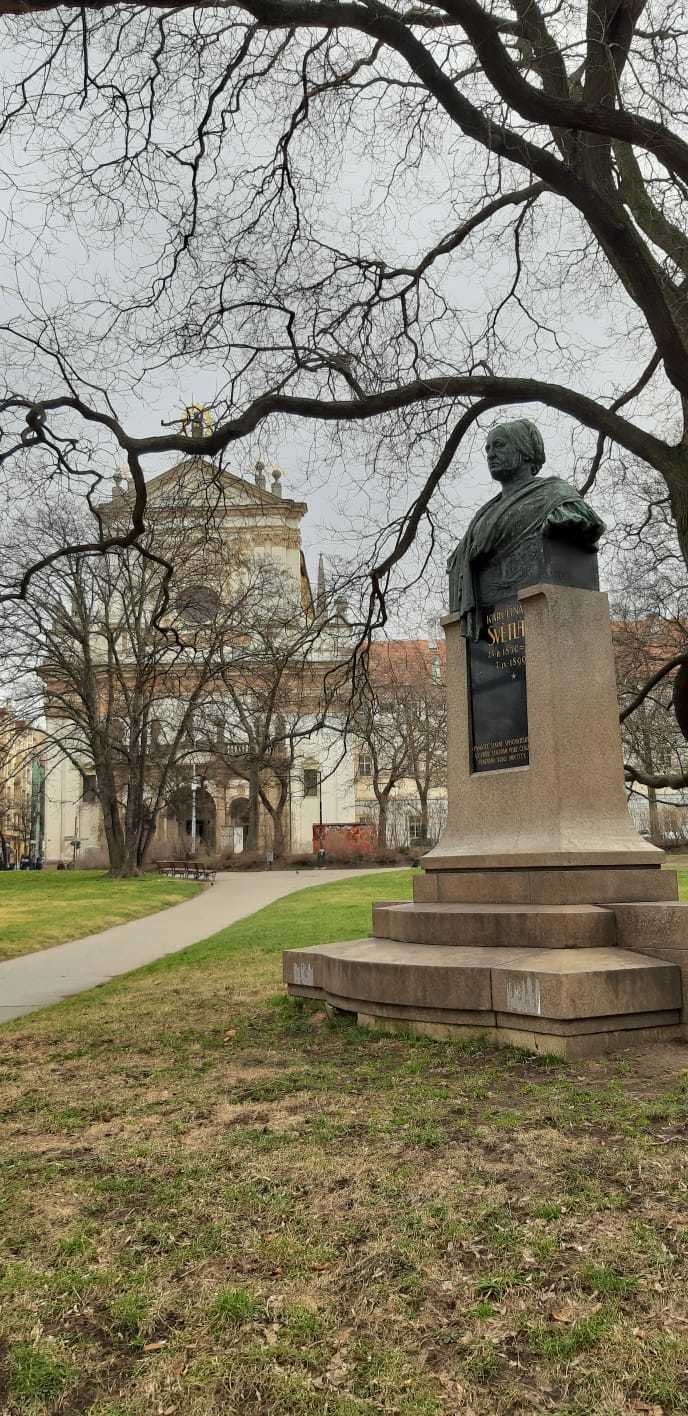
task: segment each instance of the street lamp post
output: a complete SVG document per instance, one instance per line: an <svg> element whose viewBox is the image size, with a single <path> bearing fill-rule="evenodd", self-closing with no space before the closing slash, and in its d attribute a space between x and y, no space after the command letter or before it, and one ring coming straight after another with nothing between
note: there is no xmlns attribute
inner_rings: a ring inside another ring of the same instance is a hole
<svg viewBox="0 0 688 1416"><path fill-rule="evenodd" d="M191 853L194 857L196 853L197 818L196 807L196 795L201 785L200 781L194 773L191 782L192 804L191 827Z"/></svg>

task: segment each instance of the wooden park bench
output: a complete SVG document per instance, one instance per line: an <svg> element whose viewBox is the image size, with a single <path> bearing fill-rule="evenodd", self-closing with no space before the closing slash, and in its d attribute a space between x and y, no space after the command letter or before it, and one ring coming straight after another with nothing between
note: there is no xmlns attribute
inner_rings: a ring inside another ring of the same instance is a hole
<svg viewBox="0 0 688 1416"><path fill-rule="evenodd" d="M202 880L212 884L215 884L216 869L203 863L188 861L163 861L157 863L157 874L177 878Z"/></svg>

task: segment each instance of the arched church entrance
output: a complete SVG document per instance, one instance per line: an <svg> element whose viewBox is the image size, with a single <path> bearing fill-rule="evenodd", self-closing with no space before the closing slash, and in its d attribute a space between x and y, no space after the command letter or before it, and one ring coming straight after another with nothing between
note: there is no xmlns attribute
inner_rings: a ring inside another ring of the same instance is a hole
<svg viewBox="0 0 688 1416"><path fill-rule="evenodd" d="M196 790L195 816L195 846L197 854L200 851L211 853L216 850L216 807L212 796L205 786ZM185 785L177 790L171 800L167 812L168 822L176 822L178 846L187 853L192 853L193 799L190 785Z"/></svg>
<svg viewBox="0 0 688 1416"><path fill-rule="evenodd" d="M230 825L233 829L233 849L236 854L245 850L248 836L249 818L249 800L245 797L234 798L230 805L229 816Z"/></svg>

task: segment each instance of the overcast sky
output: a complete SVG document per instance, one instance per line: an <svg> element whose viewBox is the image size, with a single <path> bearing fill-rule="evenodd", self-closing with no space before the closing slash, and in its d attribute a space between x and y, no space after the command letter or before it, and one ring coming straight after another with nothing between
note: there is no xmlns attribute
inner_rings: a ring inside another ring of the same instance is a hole
<svg viewBox="0 0 688 1416"><path fill-rule="evenodd" d="M0 188L0 210L5 218L0 268L5 317L42 309L57 311L65 331L65 311L73 311L73 329L64 336L81 377L92 372L111 391L118 415L129 433L147 434L179 417L188 403L213 403L224 380L210 357L201 362L191 357L177 368L162 361L132 361L124 334L98 335L106 323L102 310L92 324L89 312L96 292L105 300L114 292L137 288L156 257L165 222L152 216L105 233L96 213L82 205L75 219L43 194L53 177L50 133L34 136L26 131L6 144ZM331 559L350 554L371 529L404 511L433 461L427 445L420 456L400 450L398 471L374 478L370 451L359 428L343 428L338 449L328 428L296 423L263 426L258 436L229 450L226 465L252 481L255 458L277 463L284 469L283 494L309 503L302 535L312 577L320 550ZM421 168L398 179L376 229L365 222L386 182L384 146L366 150L363 141L338 156L328 149L317 213L323 231L333 240L352 241L387 259L412 257L454 224L468 172L440 143ZM563 315L557 296L557 267L575 253L580 234L560 223L554 212L532 263L541 274L543 325L535 337L532 324L516 309L508 308L503 327L505 346L513 351L505 373L560 377L562 382L611 397L642 367L635 337L608 345L606 305L610 293L581 283L576 302L566 304L566 355L558 349L558 327ZM437 499L438 543L427 585L431 604L409 610L418 621L443 608L445 558L477 507L495 491L482 454L483 429L467 439ZM456 312L456 329L477 331L493 298L510 281L512 246L484 245L447 266L443 284ZM594 442L566 418L536 407L504 409L504 417L534 416L546 438L547 472L570 478L578 470L576 458ZM270 114L262 112L263 123L252 117L247 136L252 150L271 142ZM105 439L96 455L103 473L119 458ZM41 384L50 393L56 378L47 361ZM171 460L157 458L144 463L151 476ZM210 203L219 199L211 184L204 194ZM3 72L10 74L12 58L5 55ZM9 356L10 365L22 354L15 349Z"/></svg>

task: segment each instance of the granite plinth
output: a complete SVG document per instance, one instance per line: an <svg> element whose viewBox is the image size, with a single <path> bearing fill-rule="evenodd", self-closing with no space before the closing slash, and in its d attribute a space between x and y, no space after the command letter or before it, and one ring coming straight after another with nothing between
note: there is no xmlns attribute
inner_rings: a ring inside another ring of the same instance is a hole
<svg viewBox="0 0 688 1416"><path fill-rule="evenodd" d="M466 644L455 615L444 620L447 644L448 739L448 822L440 841L422 860L426 870L646 866L662 864L663 854L636 834L627 810L607 596L598 591L544 584L520 590L525 627L528 727L528 766L472 772Z"/></svg>
<svg viewBox="0 0 688 1416"><path fill-rule="evenodd" d="M577 1055L611 1049L650 1034L677 1035L681 997L680 969L674 964L615 947L564 949L446 946L426 946L373 938L285 952L284 975L290 994L316 998L384 1027L408 1030L409 1026L435 1036L452 1035L436 1031L448 1028L491 1036L499 1043L512 1043L514 1033L520 1038L519 1045Z"/></svg>
<svg viewBox="0 0 688 1416"><path fill-rule="evenodd" d="M655 949L668 948L675 952L688 952L688 902L668 901L619 902L614 907L619 942L624 948L644 950L644 945L651 946L647 951L654 953Z"/></svg>
<svg viewBox="0 0 688 1416"><path fill-rule="evenodd" d="M413 882L414 900L418 903L444 902L448 903L521 904L606 904L611 902L654 901L677 901L677 878L675 872L656 866L607 866L558 868L508 869L429 868L428 857L424 857L424 874L415 877Z"/></svg>
<svg viewBox="0 0 688 1416"><path fill-rule="evenodd" d="M684 1032L688 1030L688 902L663 902L648 901L620 904L613 906L616 920L618 942L625 948L670 962L680 969L682 980L683 1004L681 1015Z"/></svg>
<svg viewBox="0 0 688 1416"><path fill-rule="evenodd" d="M455 614L446 620L449 730L447 827L437 846L423 858L424 874L414 880L414 904L383 903L374 907L376 937L285 953L284 976L289 992L353 1012L364 1025L441 1037L482 1035L501 1043L576 1057L682 1035L681 1012L688 985L688 918L677 904L676 874L661 869L664 854L636 834L627 809L607 597L595 590L544 583L519 592L524 621L509 607L487 625L489 644L506 646L498 671L517 675L519 664L508 659L511 651L526 658L527 742L525 749L504 695L496 702L490 675L474 675L471 703L466 646ZM522 750L523 766L502 765ZM471 718L480 728L471 739Z"/></svg>
<svg viewBox="0 0 688 1416"><path fill-rule="evenodd" d="M613 1030L563 1035L552 1031L538 1031L525 1025L518 1027L494 1026L477 1027L463 1024L408 1021L398 1022L378 1015L359 1012L357 1016L358 1025L379 1032L424 1037L441 1041L464 1041L478 1038L492 1042L496 1046L512 1047L547 1056L559 1056L571 1061L621 1051L630 1048L657 1042L662 1044L681 1040L683 1030L672 1021L674 1015L666 1014L661 1023L635 1030L633 1026L626 1026Z"/></svg>
<svg viewBox="0 0 688 1416"><path fill-rule="evenodd" d="M373 909L373 928L377 937L433 946L440 945L490 947L518 947L556 949L612 947L617 943L615 916L611 910L588 904L559 905L434 903L414 904L376 905Z"/></svg>

